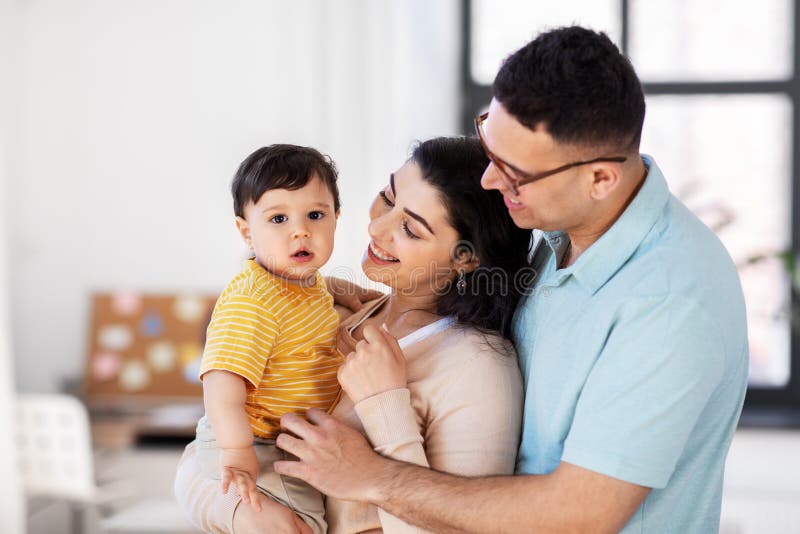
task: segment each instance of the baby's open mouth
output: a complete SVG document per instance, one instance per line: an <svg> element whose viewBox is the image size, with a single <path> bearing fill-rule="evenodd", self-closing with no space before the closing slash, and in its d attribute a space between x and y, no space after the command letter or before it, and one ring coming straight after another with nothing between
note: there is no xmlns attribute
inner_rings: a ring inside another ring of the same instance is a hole
<svg viewBox="0 0 800 534"><path fill-rule="evenodd" d="M299 262L305 262L309 261L314 257L314 253L305 248L300 248L294 252L291 256L292 260Z"/></svg>

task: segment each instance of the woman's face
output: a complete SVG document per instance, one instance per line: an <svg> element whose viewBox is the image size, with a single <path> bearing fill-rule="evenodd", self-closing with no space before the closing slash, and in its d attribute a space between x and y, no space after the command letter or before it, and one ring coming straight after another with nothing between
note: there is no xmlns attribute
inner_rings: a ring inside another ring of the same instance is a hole
<svg viewBox="0 0 800 534"><path fill-rule="evenodd" d="M397 292L417 296L440 293L456 275L457 266L451 257L460 237L448 221L448 214L438 191L423 179L419 166L410 160L391 176L389 182L372 203L368 231L371 239L362 261L362 268L369 279L386 284Z"/></svg>

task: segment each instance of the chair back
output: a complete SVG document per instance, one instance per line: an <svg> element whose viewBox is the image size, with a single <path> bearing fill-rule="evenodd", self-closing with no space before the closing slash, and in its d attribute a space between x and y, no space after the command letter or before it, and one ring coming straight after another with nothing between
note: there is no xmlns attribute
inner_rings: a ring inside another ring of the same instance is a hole
<svg viewBox="0 0 800 534"><path fill-rule="evenodd" d="M28 496L43 496L90 503L96 496L96 486L94 476L89 420L86 408L80 401L71 396L50 394L19 394L16 403L16 425L20 470L24 489Z"/></svg>

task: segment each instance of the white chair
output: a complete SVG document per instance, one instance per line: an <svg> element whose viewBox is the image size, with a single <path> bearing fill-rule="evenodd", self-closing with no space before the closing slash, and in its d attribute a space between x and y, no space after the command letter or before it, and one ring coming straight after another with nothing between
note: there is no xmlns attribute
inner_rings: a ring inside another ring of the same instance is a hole
<svg viewBox="0 0 800 534"><path fill-rule="evenodd" d="M87 410L79 400L72 396L52 394L19 394L16 400L16 441L20 475L24 492L29 499L43 500L48 504L55 502L67 502L72 513L71 532L82 533L87 531L86 511L118 501L131 492L121 492L111 484L100 491L96 483L91 442L91 433Z"/></svg>
<svg viewBox="0 0 800 534"><path fill-rule="evenodd" d="M20 471L25 491L28 495L70 500L85 503L93 503L97 497L93 466L89 421L85 407L76 398L64 395L38 395L22 394L17 396L17 417L16 426Z"/></svg>
<svg viewBox="0 0 800 534"><path fill-rule="evenodd" d="M16 423L19 469L26 496L32 499L45 500L48 504L65 501L70 507L73 533L97 532L124 533L186 532L191 529L172 500L143 498L129 482L120 478L98 487L95 476L94 461L88 413L84 405L76 397L50 394L46 395L19 394L16 403ZM124 508L118 505L126 500ZM90 516L94 521L86 521Z"/></svg>

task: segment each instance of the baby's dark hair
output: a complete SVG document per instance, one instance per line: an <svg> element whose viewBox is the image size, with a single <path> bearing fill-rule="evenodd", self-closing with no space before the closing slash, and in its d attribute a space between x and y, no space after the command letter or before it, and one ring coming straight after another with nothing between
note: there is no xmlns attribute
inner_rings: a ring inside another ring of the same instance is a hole
<svg viewBox="0 0 800 534"><path fill-rule="evenodd" d="M234 177L231 188L234 204L235 216L244 217L244 207L249 202L256 203L266 191L277 189L297 190L302 188L315 176L319 177L331 192L334 200L334 208L337 213L341 207L337 182L338 172L332 159L313 148L287 144L273 144L256 150L241 163Z"/></svg>

